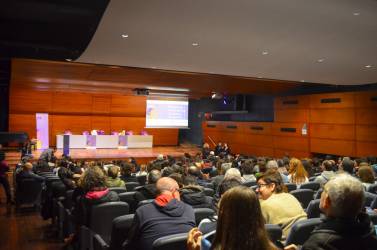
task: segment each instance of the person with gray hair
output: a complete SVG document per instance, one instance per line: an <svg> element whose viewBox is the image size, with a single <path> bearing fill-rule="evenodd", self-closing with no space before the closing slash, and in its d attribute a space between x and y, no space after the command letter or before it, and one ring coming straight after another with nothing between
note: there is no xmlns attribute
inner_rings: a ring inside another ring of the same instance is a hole
<svg viewBox="0 0 377 250"><path fill-rule="evenodd" d="M225 174L224 179L228 179L232 178L237 179L241 182L245 182L245 179L241 177L241 175L240 171L236 168L230 168Z"/></svg>
<svg viewBox="0 0 377 250"><path fill-rule="evenodd" d="M266 169L267 171L270 170L278 171L280 174L282 178L284 184L285 183L289 183L289 181L288 176L284 174L279 171L279 166L277 161L275 160L269 160L266 165Z"/></svg>
<svg viewBox="0 0 377 250"><path fill-rule="evenodd" d="M312 232L310 237L304 244L302 248L304 250L318 249L345 250L352 250L356 249L361 250L377 249L377 237L368 215L361 212L363 208L365 196L363 186L359 180L348 174L338 174L327 182L324 187L324 190L321 196L320 208L327 218Z"/></svg>
<svg viewBox="0 0 377 250"><path fill-rule="evenodd" d="M232 164L230 163L222 163L219 175L212 178L212 182L214 187L214 190L217 190L218 187L223 180L226 172L232 167Z"/></svg>

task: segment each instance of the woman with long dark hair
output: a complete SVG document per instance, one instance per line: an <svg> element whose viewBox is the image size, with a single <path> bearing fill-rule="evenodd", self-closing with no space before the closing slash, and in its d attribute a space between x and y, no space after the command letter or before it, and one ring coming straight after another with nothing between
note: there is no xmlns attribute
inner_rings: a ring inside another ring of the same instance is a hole
<svg viewBox="0 0 377 250"><path fill-rule="evenodd" d="M256 194L249 188L242 186L237 186L227 191L221 198L218 214L218 219L216 233L210 249L245 250L265 250L278 249L269 241L265 226L265 222L263 218L261 208ZM201 249L205 249L205 245L201 248L201 236L202 234L196 227L190 231L188 241L188 249Z"/></svg>

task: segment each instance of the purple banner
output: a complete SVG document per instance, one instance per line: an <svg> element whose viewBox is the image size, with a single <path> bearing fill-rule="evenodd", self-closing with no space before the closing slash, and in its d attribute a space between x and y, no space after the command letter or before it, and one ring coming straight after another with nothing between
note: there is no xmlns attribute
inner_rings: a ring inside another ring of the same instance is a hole
<svg viewBox="0 0 377 250"><path fill-rule="evenodd" d="M96 147L96 135L87 135L87 143L86 143L88 147Z"/></svg>
<svg viewBox="0 0 377 250"><path fill-rule="evenodd" d="M48 113L36 113L36 130L37 138L40 142L40 149L45 149L49 148L49 126Z"/></svg>
<svg viewBox="0 0 377 250"><path fill-rule="evenodd" d="M120 135L119 138L119 146L126 146L126 136L122 135Z"/></svg>

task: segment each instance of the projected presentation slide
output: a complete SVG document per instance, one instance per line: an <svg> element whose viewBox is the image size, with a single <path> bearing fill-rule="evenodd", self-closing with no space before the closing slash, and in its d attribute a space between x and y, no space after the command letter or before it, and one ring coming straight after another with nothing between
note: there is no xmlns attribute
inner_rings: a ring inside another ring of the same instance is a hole
<svg viewBox="0 0 377 250"><path fill-rule="evenodd" d="M146 122L146 127L173 128L179 127L183 127L188 128L188 101L184 101L178 100L180 101L168 100L153 100L147 99Z"/></svg>

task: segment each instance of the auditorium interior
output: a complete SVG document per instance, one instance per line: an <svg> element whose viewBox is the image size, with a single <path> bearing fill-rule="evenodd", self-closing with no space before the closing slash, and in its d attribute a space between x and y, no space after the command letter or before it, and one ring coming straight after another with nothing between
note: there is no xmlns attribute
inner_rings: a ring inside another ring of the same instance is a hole
<svg viewBox="0 0 377 250"><path fill-rule="evenodd" d="M89 228L86 236L80 231L79 243L69 244L76 229L66 205L66 193L55 195L52 183L60 181L58 174L38 173L45 179L37 198L28 199L33 205L19 206L17 197L17 168L24 169L24 155L35 167L44 153L43 143L47 141L47 147L56 149L56 162L49 167L58 167L69 151L69 159L76 163L109 165L131 160L137 162L136 166L150 166L162 156L168 161L201 167L205 184L198 182L212 199L219 192L212 186L211 173L206 168L217 169L214 162L240 159L236 166L244 174L240 165L251 156L260 167L260 158L276 161L293 158L311 162L315 159L330 160L340 164L344 158L362 166L364 162L377 173L377 2L370 0L300 1L214 0L204 1L54 0L13 0L1 4L0 17L0 150L9 169L6 173L0 167L0 178L6 179L11 190L12 200L8 202L5 184L0 187L0 249L73 249L92 250L123 249L112 246L115 219L101 238L103 231ZM367 198L373 224L377 226L377 182L373 181L372 187L366 187ZM148 105L156 100L184 100L187 109L181 112L182 106L176 106L157 112ZM309 218L309 202L320 198L320 184L306 187L313 192L304 209ZM163 112L162 118L173 117L164 125L147 125ZM214 152L218 143L226 143L229 147L228 153ZM153 246L153 249L189 249L180 245ZM134 213L141 205L130 204L123 216ZM115 146L98 146L105 135L113 142ZM256 180L244 185L254 190L261 188ZM129 193L147 183L134 186L125 184ZM318 172L307 175L310 184ZM38 114L46 118L43 129ZM84 146L70 147L79 140ZM25 146L30 147L30 152L24 152ZM209 160L220 156L227 159ZM208 155L203 157L208 145ZM178 116L185 119L175 121Z"/></svg>

